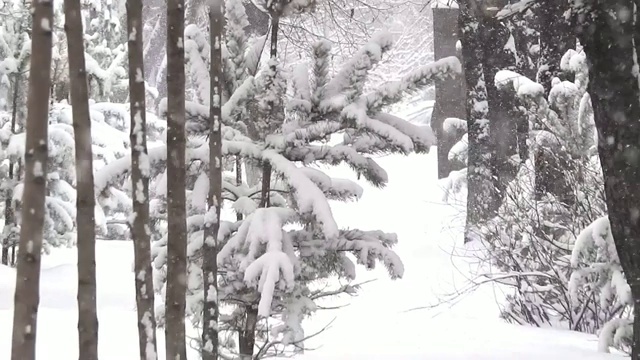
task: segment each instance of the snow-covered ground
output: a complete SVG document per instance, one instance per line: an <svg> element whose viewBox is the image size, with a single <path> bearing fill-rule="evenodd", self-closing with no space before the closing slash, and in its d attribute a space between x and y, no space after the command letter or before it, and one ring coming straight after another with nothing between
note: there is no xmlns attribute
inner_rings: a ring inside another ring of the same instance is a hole
<svg viewBox="0 0 640 360"><path fill-rule="evenodd" d="M336 318L328 329L305 343L305 348L316 349L299 358L306 360L350 359L433 360L467 359L480 360L522 359L569 360L624 359L619 355L598 354L596 337L576 333L509 325L499 322L493 288L483 289L465 298L453 307L430 310L407 310L432 304L443 294L463 285L466 259L452 256L452 246L461 246L459 211L441 203L441 193L436 182L435 150L429 155L396 156L380 159L380 164L389 172L390 182L386 189L378 190L365 185L364 196L359 203L337 204L334 209L339 225L344 226L397 232L400 240L397 250L405 264L405 275L402 280L390 281L383 267L370 272L360 269L359 280L378 279L365 285L359 297L348 299L334 299L334 305L351 304L337 310L324 310L306 323L308 334L314 333ZM132 266L132 247L130 243L116 241L102 242L97 247L99 321L100 325L100 360L120 360L137 359L137 337ZM38 353L40 359L51 360L77 359L75 250L63 249L43 258L41 301L38 323ZM8 359L10 354L14 271L0 266L0 359ZM332 176L354 178L349 170L340 168L330 172ZM160 355L164 359L161 330L158 335Z"/></svg>

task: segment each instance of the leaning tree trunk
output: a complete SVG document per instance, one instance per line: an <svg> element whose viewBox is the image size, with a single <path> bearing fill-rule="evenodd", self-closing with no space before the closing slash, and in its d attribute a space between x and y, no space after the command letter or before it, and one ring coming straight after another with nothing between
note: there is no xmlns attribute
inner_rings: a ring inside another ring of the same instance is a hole
<svg viewBox="0 0 640 360"><path fill-rule="evenodd" d="M186 264L187 229L186 224L186 179L185 148L186 144L185 133L185 60L183 44L184 28L184 0L168 0L167 5L167 85L168 89L167 138L167 183L168 251L166 305L165 315L166 319L165 333L166 337L166 355L168 359L186 360L185 328L186 288L187 271Z"/></svg>
<svg viewBox="0 0 640 360"><path fill-rule="evenodd" d="M484 57L482 46L483 32L482 22L478 18L477 10L472 7L475 3L471 0L459 0L459 24L461 31L462 54L467 93L468 149L468 178L467 183L468 190L466 224L465 231L465 242L472 241L477 235L477 227L481 221L491 217L491 210L496 208L496 196L492 182L493 176L491 165L492 157L488 115L487 90L485 84L485 77L481 61Z"/></svg>
<svg viewBox="0 0 640 360"><path fill-rule="evenodd" d="M154 303L154 295L150 248L150 234L147 230L150 224L149 213L149 168L146 135L146 96L144 78L144 74L142 10L142 0L127 0L128 54L129 70L130 106L131 121L130 128L131 158L131 168L132 194L133 211L135 215L130 225L134 249L134 263L136 302L138 326L139 354L140 359L150 360L157 359L156 326Z"/></svg>
<svg viewBox="0 0 640 360"><path fill-rule="evenodd" d="M640 360L640 210L638 206L640 202L640 124L640 79L635 68L634 59L640 45L640 21L633 0L613 0L589 5L574 5L574 11L577 15L578 35L587 55L590 79L587 92L591 95L595 121L599 136L598 149L605 182L605 195L611 229L618 255L634 300L634 312L632 360ZM630 16L619 16L625 14Z"/></svg>
<svg viewBox="0 0 640 360"><path fill-rule="evenodd" d="M49 92L51 85L52 37L53 15L53 2L49 0L41 0L34 3L30 74L29 82L28 113L26 130L25 161L25 178L22 202L22 224L20 233L19 252L18 256L14 307L12 349L12 360L35 360L37 317L39 298L40 266L45 214L45 200L48 151L48 126Z"/></svg>
<svg viewBox="0 0 640 360"><path fill-rule="evenodd" d="M209 147L209 189L207 199L208 213L205 221L203 251L203 280L204 296L203 313L202 360L218 360L218 318L219 314L218 297L217 269L218 233L220 226L220 214L222 203L222 148L221 125L221 97L224 77L223 68L222 47L215 44L221 44L223 39L224 23L223 0L215 0L210 3L210 24L211 56L210 79L210 124Z"/></svg>
<svg viewBox="0 0 640 360"><path fill-rule="evenodd" d="M74 131L77 189L76 204L77 213L78 293L78 319L79 355L80 359L98 360L98 324L96 300L95 219L95 205L91 127L87 79L84 55L83 31L80 0L64 0L65 28L67 36L70 90Z"/></svg>

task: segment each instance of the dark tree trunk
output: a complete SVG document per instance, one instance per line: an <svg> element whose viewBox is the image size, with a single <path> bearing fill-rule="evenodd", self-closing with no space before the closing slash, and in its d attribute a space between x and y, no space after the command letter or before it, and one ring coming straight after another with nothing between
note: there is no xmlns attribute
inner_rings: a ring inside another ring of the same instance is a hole
<svg viewBox="0 0 640 360"><path fill-rule="evenodd" d="M540 47L541 55L540 62L541 66L537 75L537 82L544 86L547 95L551 89L552 78L557 77L562 80L566 80L560 67L561 57L570 49L575 49L576 45L576 38L571 28L570 22L565 18L564 14L569 8L569 0L543 0L536 8L540 31Z"/></svg>
<svg viewBox="0 0 640 360"><path fill-rule="evenodd" d="M243 327L239 332L239 352L241 360L251 360L254 351L256 335L256 328L258 317L258 308L256 304L251 304L245 307L245 315Z"/></svg>
<svg viewBox="0 0 640 360"><path fill-rule="evenodd" d="M486 86L488 105L489 130L493 155L491 160L494 177L494 184L498 197L493 204L494 208L488 210L495 211L500 204L499 198L505 188L515 175L517 168L510 164L509 158L517 153L517 120L512 117L515 106L515 100L509 93L498 90L495 84L495 76L499 70L515 67L515 54L504 48L509 40L510 33L506 26L494 18L482 19L482 44L484 44L482 65L486 82Z"/></svg>
<svg viewBox="0 0 640 360"><path fill-rule="evenodd" d="M638 19L631 16L619 16L626 14L634 14L634 0L610 0L590 4L574 9L580 42L583 46L588 58L590 80L588 88L592 100L595 121L599 136L598 149L604 176L606 201L611 229L620 262L632 291L636 315L640 306L640 192L640 123L640 91L637 74L634 73L634 57L638 49L634 48L634 35L636 45L640 43L638 28ZM640 316L635 315L632 355L631 359L640 360Z"/></svg>
<svg viewBox="0 0 640 360"><path fill-rule="evenodd" d="M467 183L468 191L466 223L465 234L465 242L472 241L476 235L477 226L483 221L491 217L493 211L496 207L496 196L493 184L492 154L489 122L488 117L487 89L482 62L484 58L483 45L483 24L479 19L476 10L472 6L476 3L470 0L459 0L459 24L461 31L462 53L466 84L467 98L468 143L468 179Z"/></svg>
<svg viewBox="0 0 640 360"><path fill-rule="evenodd" d="M67 36L70 91L71 96L75 146L75 162L77 185L76 209L77 217L78 291L77 295L78 303L78 319L79 353L80 359L98 360L98 325L96 292L95 225L95 204L91 126L88 87L84 54L83 31L80 0L64 0L65 28Z"/></svg>
<svg viewBox="0 0 640 360"><path fill-rule="evenodd" d="M186 255L187 241L186 210L186 179L185 148L186 144L185 125L185 62L183 42L184 30L184 0L168 0L167 5L167 77L168 99L167 128L167 168L168 178L167 185L168 249L166 307L165 315L166 353L168 359L177 360L186 360L185 319L187 279Z"/></svg>
<svg viewBox="0 0 640 360"><path fill-rule="evenodd" d="M35 360L36 350L37 317L38 313L41 256L45 215L45 203L48 153L48 132L49 98L51 82L52 39L53 17L53 1L42 0L33 3L33 21L34 25L32 33L30 74L29 81L28 110L26 130L25 157L25 176L22 203L22 225L20 231L20 244L17 265L12 338L12 360Z"/></svg>
<svg viewBox="0 0 640 360"><path fill-rule="evenodd" d="M219 312L218 297L217 266L218 234L220 226L220 213L223 201L222 196L222 160L221 114L223 79L224 79L223 66L222 47L213 45L222 43L224 28L224 0L215 0L210 3L210 20L209 18L211 49L210 88L210 123L209 146L209 190L207 198L208 214L205 222L203 250L203 278L204 296L203 313L202 360L218 360L218 322Z"/></svg>

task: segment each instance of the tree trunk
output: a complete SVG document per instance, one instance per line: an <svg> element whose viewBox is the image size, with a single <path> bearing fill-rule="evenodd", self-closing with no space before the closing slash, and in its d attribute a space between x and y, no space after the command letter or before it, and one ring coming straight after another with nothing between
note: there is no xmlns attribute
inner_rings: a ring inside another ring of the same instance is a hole
<svg viewBox="0 0 640 360"><path fill-rule="evenodd" d="M95 205L91 127L87 81L84 54L83 32L80 0L64 0L65 28L67 36L70 90L74 131L77 193L76 200L77 217L78 289L78 316L79 358L83 360L98 360L98 324L96 300L95 224Z"/></svg>
<svg viewBox="0 0 640 360"><path fill-rule="evenodd" d="M634 2L630 0L611 0L574 9L577 14L578 35L587 55L590 79L588 91L591 96L595 121L599 136L598 150L604 176L606 201L611 229L619 258L627 280L631 288L636 312L640 302L640 223L640 191L640 122L640 94L639 79L634 67L634 60L640 44L639 21ZM640 331L634 331L631 359L640 360ZM640 316L634 316L634 330L640 329Z"/></svg>
<svg viewBox="0 0 640 360"><path fill-rule="evenodd" d="M482 61L484 57L482 40L484 30L482 24L477 15L478 11L472 7L475 3L470 0L459 0L459 24L461 31L462 53L467 93L468 149L468 188L467 209L465 233L465 242L472 241L477 236L476 229L481 221L491 217L491 211L496 208L495 193L493 182L491 141L489 134L487 91Z"/></svg>
<svg viewBox="0 0 640 360"><path fill-rule="evenodd" d="M143 42L142 23L142 0L127 0L127 6L128 53L129 71L130 105L131 122L130 127L131 159L131 173L132 189L137 189L132 194L133 212L135 216L130 226L134 249L134 265L139 348L140 359L148 360L157 359L156 326L154 302L153 276L151 263L150 244L150 234L147 230L150 224L149 213L149 166L147 158L146 125L146 96L144 78Z"/></svg>
<svg viewBox="0 0 640 360"><path fill-rule="evenodd" d="M538 11L538 19L540 30L540 46L541 54L539 71L537 75L537 82L544 86L546 95L551 89L552 78L557 77L563 79L563 73L560 67L560 63L563 56L569 49L575 49L576 43L576 39L572 30L569 22L565 19L564 14L569 8L569 0L543 0L536 8Z"/></svg>
<svg viewBox="0 0 640 360"><path fill-rule="evenodd" d="M430 125L437 138L437 156L438 178L448 177L451 171L461 169L449 161L448 154L453 145L459 140L443 131L443 124L445 119L449 117L466 119L464 75L457 75L452 79L444 81L436 80L435 85L435 102ZM458 55L456 46L459 36L459 27L457 23L459 12L457 8L444 8L438 7L433 9L434 15L433 19L434 35L434 56L435 60Z"/></svg>
<svg viewBox="0 0 640 360"><path fill-rule="evenodd" d="M265 208L270 206L270 188L272 168L268 162L264 162L263 167L261 195L260 205L258 206ZM277 59L277 46L279 26L279 17L275 11L271 16L271 31L270 54L270 59ZM275 62L271 62L273 67L271 70L275 75L276 70L275 67Z"/></svg>
<svg viewBox="0 0 640 360"><path fill-rule="evenodd" d="M483 55L482 65L485 78L488 104L488 114L491 142L492 158L493 182L497 197L491 204L490 212L495 212L500 205L504 190L508 184L515 176L517 168L510 163L510 157L517 153L517 122L513 117L512 111L516 106L514 97L509 93L498 90L495 84L495 76L498 71L511 67L515 67L515 54L511 53L505 46L509 40L510 32L500 21L493 18L481 20Z"/></svg>
<svg viewBox="0 0 640 360"><path fill-rule="evenodd" d="M243 329L239 331L239 352L241 360L251 360L254 351L256 335L256 328L258 317L258 308L256 303L245 306L245 316Z"/></svg>
<svg viewBox="0 0 640 360"><path fill-rule="evenodd" d="M167 184L168 249L167 279L166 302L166 324L165 328L166 340L166 355L168 359L186 360L185 324L186 292L187 279L186 264L187 229L186 224L186 178L185 151L186 142L185 135L185 61L183 44L184 28L184 0L168 0L167 5L167 86L168 90L167 137L167 170L168 176Z"/></svg>
<svg viewBox="0 0 640 360"><path fill-rule="evenodd" d="M37 317L39 298L40 267L45 211L45 199L48 151L48 124L49 94L51 83L53 4L51 0L41 0L33 4L33 20L34 26L32 32L31 55L25 153L25 181L22 202L22 221L17 268L14 308L12 348L12 360L35 360Z"/></svg>
<svg viewBox="0 0 640 360"><path fill-rule="evenodd" d="M223 0L218 0L210 2L210 37L211 45L210 90L210 123L209 146L209 190L207 198L208 213L205 221L203 251L203 281L204 293L202 347L202 360L218 360L218 318L219 314L218 297L217 269L218 233L220 226L220 214L222 203L222 148L221 125L221 97L224 79L222 49L219 45L223 41L224 23Z"/></svg>

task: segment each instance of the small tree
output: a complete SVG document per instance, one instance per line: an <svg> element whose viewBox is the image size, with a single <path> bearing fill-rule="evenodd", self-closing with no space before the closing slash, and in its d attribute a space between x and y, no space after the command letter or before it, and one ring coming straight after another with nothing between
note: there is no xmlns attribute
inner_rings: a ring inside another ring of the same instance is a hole
<svg viewBox="0 0 640 360"><path fill-rule="evenodd" d="M361 188L348 180L330 178L311 165L315 163L337 164L344 161L373 183L383 187L387 175L367 154L376 153L426 151L434 139L429 132L381 111L384 106L398 101L405 91L421 87L437 77L446 78L450 72L459 71L459 63L454 59L446 59L418 70L396 83L388 84L372 93L363 92L368 73L390 47L390 39L381 33L333 77L328 76L330 48L327 42L317 43L310 76L305 66L297 69L291 83L292 97L280 100L284 87L277 87L281 70L272 61L255 80L249 76L232 94L222 108L223 164L235 164L234 157L241 156L252 164L270 163L276 174L268 186L269 207L264 207L263 184L249 181L249 176L239 186L237 174L223 176L223 196L243 219L222 221L218 237L222 249L218 256L218 262L225 275L219 278L218 297L234 311L221 315L221 335L231 332L239 334L238 351L234 343L224 341L221 345L244 356L263 357L276 351L283 344L299 350L305 335L299 322L316 308L312 303L327 292L313 288L313 283L333 275L353 278L352 263L344 255L345 251L354 253L362 264L372 268L377 258L388 267L393 277L402 276L402 265L390 248L396 240L394 235L374 231L338 230L328 207L327 198L346 201L360 197ZM193 137L186 152L191 164L188 175L190 186L189 248L189 313L195 326L202 326L203 282L201 274L205 208L202 202L209 180L202 169L209 165L208 144L203 138ZM193 72L201 80L199 49L199 35L189 26L185 49ZM155 263L159 270L156 284L164 291L166 255L166 236L156 244ZM263 110L271 115L268 101L282 101L289 111L287 117L269 117L282 122L264 122ZM344 142L335 146L313 144L344 130ZM257 287L258 269L281 273ZM245 115L245 108L255 112L261 121L247 126L244 120L257 118ZM269 341L264 337L267 318L271 325L276 340ZM286 231L281 228L289 223L300 223L300 228ZM355 287L349 286L336 292L353 292ZM245 58L246 69L251 69L250 58ZM188 128L196 129L197 116ZM245 74L236 68L235 74Z"/></svg>

